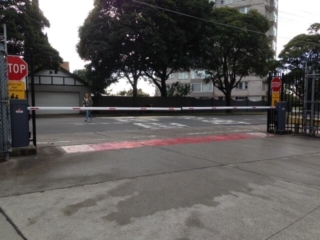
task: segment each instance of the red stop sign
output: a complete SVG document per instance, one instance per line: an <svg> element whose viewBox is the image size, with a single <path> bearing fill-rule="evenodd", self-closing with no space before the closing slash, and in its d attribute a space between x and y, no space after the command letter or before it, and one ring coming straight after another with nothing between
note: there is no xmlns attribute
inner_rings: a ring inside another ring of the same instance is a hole
<svg viewBox="0 0 320 240"><path fill-rule="evenodd" d="M280 78L276 77L272 79L271 84L271 88L273 92L279 92L282 86L282 82Z"/></svg>
<svg viewBox="0 0 320 240"><path fill-rule="evenodd" d="M23 59L18 56L10 56L9 54L8 59L8 77L10 81L21 81L28 73L28 66L27 64Z"/></svg>

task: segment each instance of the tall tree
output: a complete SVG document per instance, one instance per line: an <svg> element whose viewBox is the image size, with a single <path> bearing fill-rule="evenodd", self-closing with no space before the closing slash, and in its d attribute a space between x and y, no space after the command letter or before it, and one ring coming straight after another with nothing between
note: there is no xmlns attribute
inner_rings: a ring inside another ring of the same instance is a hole
<svg viewBox="0 0 320 240"><path fill-rule="evenodd" d="M302 90L305 84L305 79L304 77L306 73L305 71L307 68L307 73L312 73L312 71L320 71L320 23L313 23L308 29L308 34L300 34L296 36L287 43L284 48L279 55L280 61L284 70L289 70L290 72L286 75L284 80L289 79L293 79L293 81L287 81L291 84L287 84L286 88L300 99L303 99L304 92ZM311 100L312 81L308 80L308 100ZM318 86L315 95L319 99L320 91Z"/></svg>
<svg viewBox="0 0 320 240"><path fill-rule="evenodd" d="M138 79L143 76L147 76L159 89L162 96L167 96L166 81L171 72L183 69L188 69L193 64L200 37L201 22L172 12L168 12L162 9L174 10L200 17L206 17L211 10L212 6L207 0L193 1L195 0L178 1L164 0L147 0L142 3L132 0L124 0L120 1L110 0L96 0L94 9L89 15L84 24L79 31L80 41L78 45L78 52L83 59L90 61L97 70L102 69L109 69L111 72L116 73L118 78L122 77L126 77L133 87L134 95L136 95Z"/></svg>
<svg viewBox="0 0 320 240"><path fill-rule="evenodd" d="M59 52L52 47L49 42L47 36L43 31L46 27L50 27L50 23L45 17L39 8L38 1L22 0L8 0L0 5L0 31L3 32L2 25L7 24L8 50L8 54L24 56L30 67L31 56L33 55L35 70L42 68L49 69L58 70L62 59L59 55Z"/></svg>
<svg viewBox="0 0 320 240"><path fill-rule="evenodd" d="M80 40L77 46L77 51L80 57L85 60L91 62L86 67L86 75L92 92L96 95L105 92L105 88L117 80L114 75L117 71L115 61L116 63L117 56L114 51L111 38L108 38L108 34L112 33L114 19L109 10L103 9L103 1L96 0L94 4L94 9L90 12L83 25L79 29L79 36Z"/></svg>
<svg viewBox="0 0 320 240"><path fill-rule="evenodd" d="M315 23L310 26L308 30L308 34L300 34L296 36L287 43L282 51L280 52L279 57L284 69L291 70L300 69L304 70L307 62L309 66L313 66L315 70L320 70L320 23Z"/></svg>
<svg viewBox="0 0 320 240"><path fill-rule="evenodd" d="M147 6L149 9L145 17L147 25L144 31L146 45L148 53L147 71L145 73L159 89L162 96L167 97L167 89L166 82L172 72L189 70L200 56L199 51L201 40L204 35L205 26L207 23L198 19L207 19L212 11L213 3L206 0L165 1L161 0L150 1L151 4Z"/></svg>
<svg viewBox="0 0 320 240"><path fill-rule="evenodd" d="M270 47L266 33L269 29L269 20L255 10L251 10L248 14L242 14L237 9L225 7L214 9L212 13L212 24L207 24L206 38L204 36L201 51L203 55L203 60L199 65L201 69L206 69L209 76L204 80L207 82L212 81L214 86L218 88L225 95L227 107L231 105L231 95L232 91L241 81L245 77L250 75L267 76L267 64L268 60L273 58L273 52Z"/></svg>
<svg viewBox="0 0 320 240"><path fill-rule="evenodd" d="M167 85L167 93L169 97L173 97L174 96L179 97L183 97L189 95L191 91L191 87L190 84L183 84L179 82L175 82L170 85Z"/></svg>

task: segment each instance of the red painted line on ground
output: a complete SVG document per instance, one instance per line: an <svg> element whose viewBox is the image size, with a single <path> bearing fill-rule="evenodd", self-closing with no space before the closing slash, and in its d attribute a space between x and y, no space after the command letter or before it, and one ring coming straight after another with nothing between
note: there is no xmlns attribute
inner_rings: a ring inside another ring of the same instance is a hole
<svg viewBox="0 0 320 240"><path fill-rule="evenodd" d="M241 133L239 134L215 135L207 136L185 137L158 139L139 141L110 142L98 144L84 145L80 145L61 147L68 153L85 152L114 150L139 148L149 146L147 147L168 146L173 145L194 144L198 144L212 142L232 141L239 140L244 140L248 139L265 137L270 135L259 133Z"/></svg>

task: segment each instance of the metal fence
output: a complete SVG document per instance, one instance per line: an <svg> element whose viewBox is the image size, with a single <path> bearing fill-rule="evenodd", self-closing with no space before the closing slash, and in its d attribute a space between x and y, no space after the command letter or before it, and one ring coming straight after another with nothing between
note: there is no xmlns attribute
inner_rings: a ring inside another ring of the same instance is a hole
<svg viewBox="0 0 320 240"><path fill-rule="evenodd" d="M134 100L133 97L109 96L99 96L97 97L93 97L93 102L95 107L152 107L165 108L169 107L173 108L190 107L205 107L222 106L226 106L226 102L223 100L217 100L212 98L210 99L199 99L188 97L138 97ZM231 106L265 106L268 104L264 101L254 101L246 100L240 101L232 100ZM258 111L260 110L246 110L244 111Z"/></svg>
<svg viewBox="0 0 320 240"><path fill-rule="evenodd" d="M275 77L279 77L282 81L282 85L280 99L287 103L286 111L287 111L285 122L285 131L289 133L302 133L314 136L315 135L320 133L320 87L318 74L310 73L306 74L302 72L296 73L292 72L285 75L274 74L269 76L269 104L271 104L271 97L270 82ZM276 132L277 116L276 109L272 109L268 111L268 124L267 128L268 132Z"/></svg>
<svg viewBox="0 0 320 240"><path fill-rule="evenodd" d="M6 53L4 49L0 50L0 124L1 122L0 129L0 158L5 158L3 159L8 160L9 156L9 153L11 149L11 139L10 116L10 111L8 95L8 89L7 66L7 57Z"/></svg>

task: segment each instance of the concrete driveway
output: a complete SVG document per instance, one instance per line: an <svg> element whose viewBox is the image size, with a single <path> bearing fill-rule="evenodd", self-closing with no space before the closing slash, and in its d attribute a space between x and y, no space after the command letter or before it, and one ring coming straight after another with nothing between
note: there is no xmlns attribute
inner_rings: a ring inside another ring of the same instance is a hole
<svg viewBox="0 0 320 240"><path fill-rule="evenodd" d="M230 127L212 126L169 129L157 129L101 131L98 139L96 132L39 135L39 139L47 143L39 147L37 156L19 157L0 164L0 239L84 239L160 239L181 240L204 239L305 239L320 239L320 160L319 139L292 135L266 135L264 126L241 125ZM95 150L82 151L68 154L66 146L88 146Z"/></svg>

